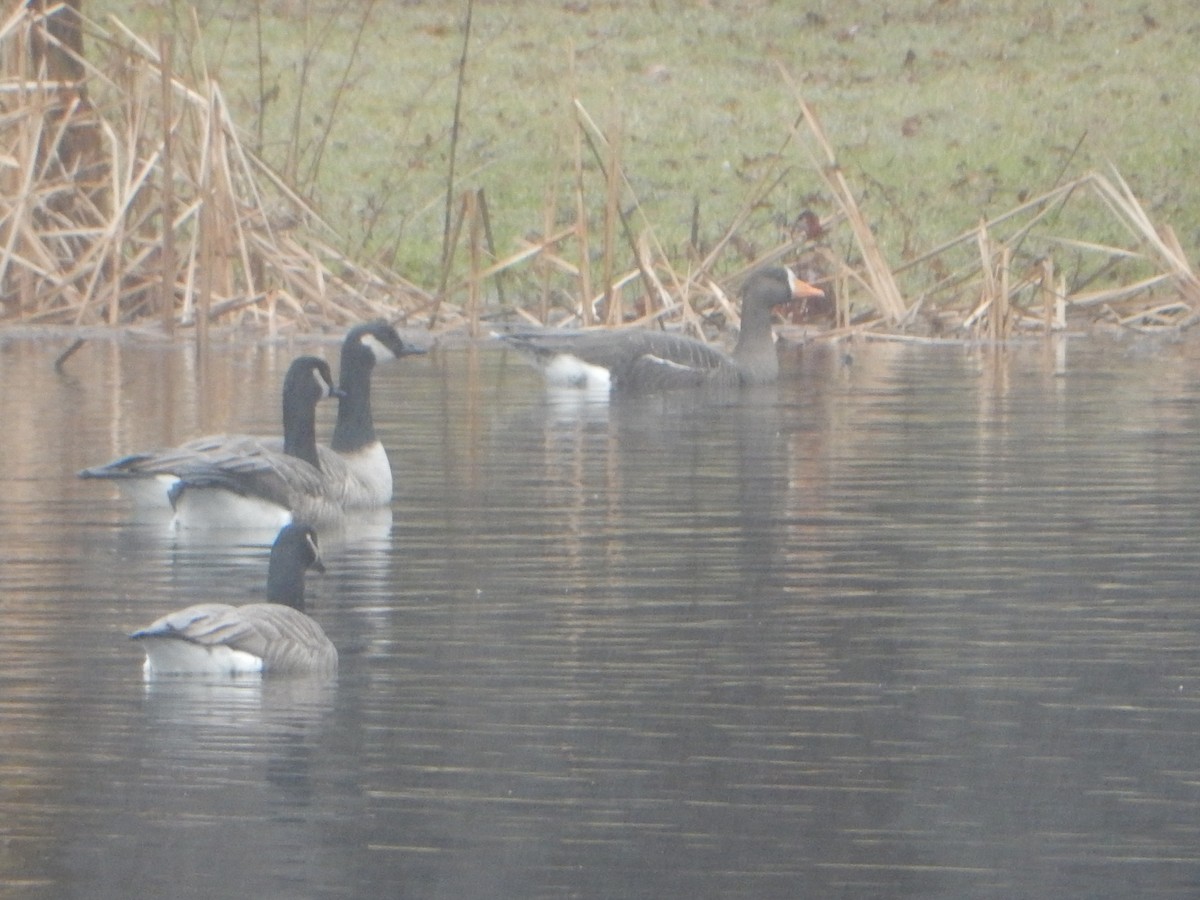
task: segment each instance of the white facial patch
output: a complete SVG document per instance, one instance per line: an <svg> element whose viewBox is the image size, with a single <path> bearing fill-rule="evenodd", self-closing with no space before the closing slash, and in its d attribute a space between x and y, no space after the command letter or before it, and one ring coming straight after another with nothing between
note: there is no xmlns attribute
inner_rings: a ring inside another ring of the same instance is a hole
<svg viewBox="0 0 1200 900"><path fill-rule="evenodd" d="M322 374L318 369L314 368L311 373L319 388L321 397L326 398L332 396L333 387L325 380Z"/></svg>
<svg viewBox="0 0 1200 900"><path fill-rule="evenodd" d="M361 339L361 344L370 350L377 362L387 361L395 358L395 354L384 344L371 334L367 333Z"/></svg>

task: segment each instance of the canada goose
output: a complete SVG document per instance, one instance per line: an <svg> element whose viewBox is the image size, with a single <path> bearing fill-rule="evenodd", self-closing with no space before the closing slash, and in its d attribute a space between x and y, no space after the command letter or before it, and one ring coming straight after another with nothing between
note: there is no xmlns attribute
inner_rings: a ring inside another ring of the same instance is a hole
<svg viewBox="0 0 1200 900"><path fill-rule="evenodd" d="M175 513L175 524L185 527L269 527L276 531L295 517L308 521L326 521L341 514L340 489L320 467L315 435L315 406L323 398L341 395L333 385L329 365L318 357L306 356L295 359L287 371L282 394L284 436L283 443L246 436L217 435L193 440L177 448L131 455L98 468L81 471L82 478L113 478L124 481L162 479L170 482L168 494Z"/></svg>
<svg viewBox="0 0 1200 900"><path fill-rule="evenodd" d="M343 341L340 358L339 385L340 396L336 424L329 446L318 445L316 449L320 468L325 475L330 497L344 510L365 510L382 508L390 504L393 494L393 478L390 460L374 429L370 392L372 371L376 363L409 355L423 354L425 350L403 342L393 326L382 320L375 320L352 327ZM278 438L263 440L267 449L279 449L281 445Z"/></svg>
<svg viewBox="0 0 1200 900"><path fill-rule="evenodd" d="M375 362L426 351L404 343L393 327L380 319L352 327L346 336L341 347L339 410L331 447L317 446L317 458L337 490L336 502L345 509L381 508L391 502L393 487L391 465L374 429L370 400L370 378ZM142 505L166 507L178 478L168 471L153 471L151 461L176 454L192 456L196 453L231 456L248 447L285 452L284 441L277 437L219 434L192 439L176 448L131 454L102 465L81 470L79 477L112 480L124 494Z"/></svg>
<svg viewBox="0 0 1200 900"><path fill-rule="evenodd" d="M293 524L283 527L272 546L267 578L267 602L239 606L217 603L198 604L170 613L129 636L140 643L146 654L144 673L147 678L169 674L202 674L231 676L252 673L332 676L337 671L338 653L318 623L304 613L304 573L309 567L323 573L316 533L310 525Z"/></svg>
<svg viewBox="0 0 1200 900"><path fill-rule="evenodd" d="M505 335L503 339L534 357L552 385L582 387L610 386L615 391L651 391L700 385L733 386L773 382L778 376L779 367L771 329L772 308L798 298L823 295L823 291L797 278L788 268L770 267L757 270L747 278L743 293L740 334L732 355L687 336L643 329L557 333L550 331Z"/></svg>
<svg viewBox="0 0 1200 900"><path fill-rule="evenodd" d="M197 466L171 491L178 522L183 525L231 520L227 511L211 512L207 507L210 502L225 503L234 495L264 500L273 507L294 510L298 519L325 523L347 511L380 509L389 505L393 495L393 477L389 458L374 429L370 395L372 371L376 363L425 351L404 343L393 326L382 320L375 320L352 327L343 341L340 359L338 416L329 447L311 444L318 476L310 468L279 460L269 452L288 449L277 438L260 441L266 452L245 455L216 466ZM271 520L268 507L267 521L275 527L288 519Z"/></svg>
<svg viewBox="0 0 1200 900"><path fill-rule="evenodd" d="M376 363L408 355L423 354L425 350L403 342L393 326L381 319L351 327L342 344L339 368L339 388L342 393L335 428L329 447L318 446L320 464L340 490L339 502L345 509L366 509L383 507L390 503L393 493L393 474L387 454L374 429L370 396L372 371Z"/></svg>

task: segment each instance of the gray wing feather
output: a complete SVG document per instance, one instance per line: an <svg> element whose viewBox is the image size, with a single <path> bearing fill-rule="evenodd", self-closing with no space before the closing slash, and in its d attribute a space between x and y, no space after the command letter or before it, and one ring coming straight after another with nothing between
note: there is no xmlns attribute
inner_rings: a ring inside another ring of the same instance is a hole
<svg viewBox="0 0 1200 900"><path fill-rule="evenodd" d="M269 439L243 434L214 434L193 439L179 446L131 454L116 459L102 465L82 470L80 476L86 478L149 478L161 475L174 475L177 468L207 457L251 452Z"/></svg>
<svg viewBox="0 0 1200 900"><path fill-rule="evenodd" d="M170 613L131 635L133 639L154 638L172 638L210 647L222 645L263 659L265 671L277 673L314 673L335 671L337 666L336 650L319 625L305 614L282 604L260 603L238 607L222 604L200 604Z"/></svg>
<svg viewBox="0 0 1200 900"><path fill-rule="evenodd" d="M543 361L566 352L590 364L608 368L616 386L655 388L682 387L726 381L736 383L739 377L737 365L727 353L685 335L639 329L619 331L522 333L504 336L509 343Z"/></svg>

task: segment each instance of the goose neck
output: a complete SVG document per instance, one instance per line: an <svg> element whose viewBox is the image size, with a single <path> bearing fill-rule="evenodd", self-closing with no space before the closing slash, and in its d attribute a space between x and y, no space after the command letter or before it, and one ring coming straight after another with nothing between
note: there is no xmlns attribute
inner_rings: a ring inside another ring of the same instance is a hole
<svg viewBox="0 0 1200 900"><path fill-rule="evenodd" d="M375 359L368 349L358 346L356 352L343 351L340 369L339 387L344 395L339 401L337 420L331 443L331 448L338 452L347 452L362 448L376 440L370 399L371 375Z"/></svg>

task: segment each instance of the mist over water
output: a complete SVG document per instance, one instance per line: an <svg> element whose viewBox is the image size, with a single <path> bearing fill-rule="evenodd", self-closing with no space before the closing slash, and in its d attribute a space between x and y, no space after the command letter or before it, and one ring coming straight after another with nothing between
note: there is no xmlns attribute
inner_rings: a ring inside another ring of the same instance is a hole
<svg viewBox="0 0 1200 900"><path fill-rule="evenodd" d="M390 452L397 485L393 513L321 538L327 574L309 578L309 608L341 652L337 681L142 679L140 650L124 635L170 609L202 600L257 601L265 588L267 541L171 530L168 513L138 513L107 486L74 478L85 465L212 431L278 432L282 375L291 359L314 345L215 347L201 383L190 349L100 341L84 345L56 375L54 340L0 341L0 893L34 897L396 896L419 897L645 896L1194 897L1200 889L1200 612L1195 587L1200 566L1200 352L1189 346L1075 342L1062 359L1041 343L1002 349L867 344L789 353L779 385L731 396L680 395L619 402L548 390L519 359L499 351L444 352L379 367L374 382L375 421ZM328 438L335 410L321 406L318 433Z"/></svg>

